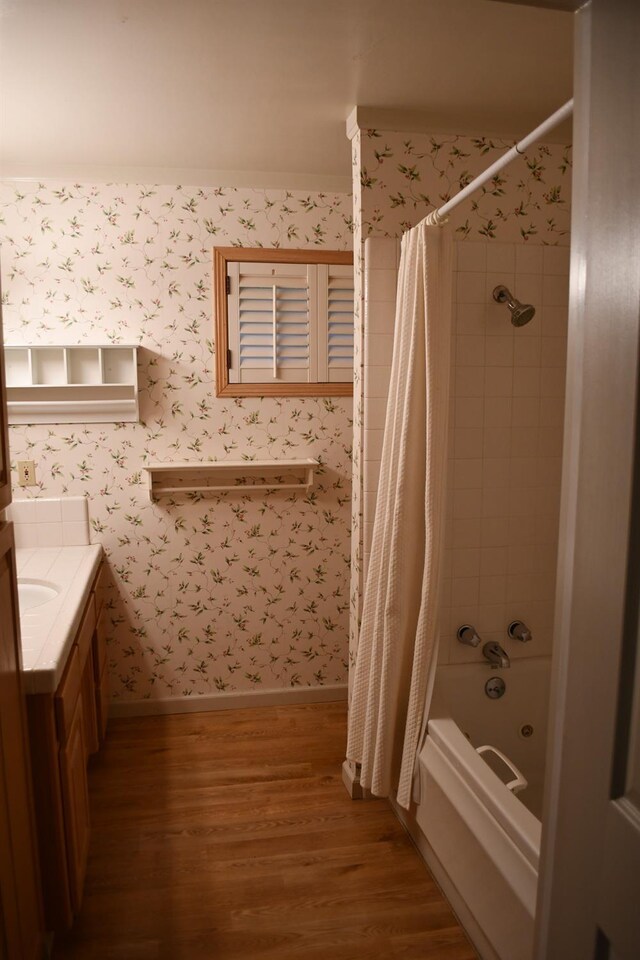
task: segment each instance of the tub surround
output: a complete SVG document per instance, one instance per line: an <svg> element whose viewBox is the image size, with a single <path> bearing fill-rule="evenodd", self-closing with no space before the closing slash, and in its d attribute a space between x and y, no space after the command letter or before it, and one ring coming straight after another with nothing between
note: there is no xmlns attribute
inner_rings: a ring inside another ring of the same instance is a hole
<svg viewBox="0 0 640 960"><path fill-rule="evenodd" d="M455 457L471 461L458 473L455 499L452 493L444 603L447 639L456 616L455 607L487 610L483 631L498 634L502 629L502 611L510 601L537 604L538 640L535 650L518 650L516 655L536 656L550 645L548 572L554 573L554 535L547 517L557 511L559 488L558 409L562 405L561 370L566 358L567 272L570 220L571 147L538 143L469 201L454 210L446 227L457 241L459 282L455 289L460 319L456 318L452 384L452 424L469 433L469 446ZM353 524L350 635L350 662L357 651L359 616L373 522L393 335L399 237L491 164L513 144L502 139L361 129L351 124L354 189L354 218L357 310L355 332ZM506 309L491 301L491 284L515 282L518 274L521 297L539 308L538 318L514 334L521 339L517 351ZM525 514L528 531L535 522L541 538L506 571L508 522ZM526 492L519 502L514 491L510 502L503 489L524 459L538 457L537 442L548 467L555 458L556 475L524 473ZM451 646L446 639L444 659L465 659L470 655ZM479 466L484 458L494 461L484 477ZM485 394L485 366L493 375ZM510 475L508 459L518 459ZM456 367L462 368L456 393ZM461 539L453 541L452 522ZM518 434L511 448L512 426ZM547 491L554 483L557 497ZM524 617L522 609L512 619Z"/></svg>
<svg viewBox="0 0 640 960"><path fill-rule="evenodd" d="M61 680L69 652L78 630L85 605L103 556L102 546L95 545L20 548L16 550L18 578L48 582L59 588L59 593L48 602L20 614L22 665L26 694L53 693Z"/></svg>

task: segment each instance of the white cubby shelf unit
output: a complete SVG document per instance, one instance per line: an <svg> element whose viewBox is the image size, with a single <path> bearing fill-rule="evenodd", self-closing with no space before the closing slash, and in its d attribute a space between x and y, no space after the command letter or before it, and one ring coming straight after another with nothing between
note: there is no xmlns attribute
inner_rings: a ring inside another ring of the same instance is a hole
<svg viewBox="0 0 640 960"><path fill-rule="evenodd" d="M166 462L150 463L145 466L148 476L150 499L155 500L161 497L185 494L214 494L230 491L264 491L269 490L308 491L313 484L314 468L320 465L316 459L282 460L179 462Z"/></svg>
<svg viewBox="0 0 640 960"><path fill-rule="evenodd" d="M137 358L137 345L84 345L52 346L8 345L4 347L9 424L38 423L102 422L139 421Z"/></svg>

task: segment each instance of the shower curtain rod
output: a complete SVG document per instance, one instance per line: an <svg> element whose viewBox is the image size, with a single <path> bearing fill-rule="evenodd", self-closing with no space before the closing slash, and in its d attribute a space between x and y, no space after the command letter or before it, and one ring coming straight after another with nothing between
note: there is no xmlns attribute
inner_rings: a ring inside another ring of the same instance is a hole
<svg viewBox="0 0 640 960"><path fill-rule="evenodd" d="M530 133L517 143L501 157L441 207L430 212L423 220L429 225L441 225L447 221L449 212L456 207L495 176L502 169L518 156L523 154L529 146L541 138L549 131L571 115L573 110L573 99L570 99L561 107Z"/></svg>

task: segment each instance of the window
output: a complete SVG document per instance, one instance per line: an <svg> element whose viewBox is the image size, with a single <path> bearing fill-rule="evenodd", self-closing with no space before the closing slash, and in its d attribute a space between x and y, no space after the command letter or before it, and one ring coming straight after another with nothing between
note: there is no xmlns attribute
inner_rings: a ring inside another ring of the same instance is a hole
<svg viewBox="0 0 640 960"><path fill-rule="evenodd" d="M216 318L217 396L250 396L263 395L288 396L351 395L353 375L353 309L354 305L353 258L351 253L334 251L214 248L214 279Z"/></svg>

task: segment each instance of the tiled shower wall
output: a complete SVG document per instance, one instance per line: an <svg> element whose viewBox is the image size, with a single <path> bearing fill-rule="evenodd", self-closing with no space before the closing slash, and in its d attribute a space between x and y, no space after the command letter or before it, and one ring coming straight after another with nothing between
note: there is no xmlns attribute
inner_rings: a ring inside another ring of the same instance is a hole
<svg viewBox="0 0 640 960"><path fill-rule="evenodd" d="M472 622L484 640L496 640L506 647L510 656L537 656L551 653L552 624L558 530L567 334L568 280L568 248L505 243L459 242L455 272L450 424L449 492L441 628L441 662L459 662L481 658L481 651L464 646L455 639L458 626ZM493 302L492 291L497 284L506 284L520 301L536 305L536 316L525 327L513 327L507 306ZM506 625L516 618L526 621L535 639L527 645L507 640Z"/></svg>
<svg viewBox="0 0 640 960"><path fill-rule="evenodd" d="M458 644L455 632L462 623L472 623L484 640L495 640L508 647L509 656L537 656L550 654L558 528L567 331L568 247L465 241L455 243L454 300L446 542L441 618L440 662L460 662L482 659L481 651ZM365 324L364 561L367 565L380 463L381 438L390 368L399 244L397 240L369 239L365 245ZM521 300L536 305L536 316L525 327L513 328L507 307L492 301L492 289L503 283ZM525 621L533 632L534 641L525 646L506 639L506 625L517 618Z"/></svg>

